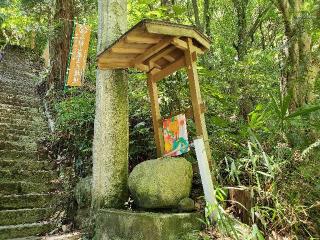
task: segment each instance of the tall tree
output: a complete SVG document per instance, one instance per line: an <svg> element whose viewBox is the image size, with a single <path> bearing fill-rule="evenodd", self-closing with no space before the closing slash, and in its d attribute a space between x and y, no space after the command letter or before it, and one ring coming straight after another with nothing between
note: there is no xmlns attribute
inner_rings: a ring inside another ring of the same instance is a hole
<svg viewBox="0 0 320 240"><path fill-rule="evenodd" d="M49 44L50 48L50 54L51 70L49 78L49 86L53 85L57 89L62 89L65 81L68 62L70 48L71 46L71 40L73 28L74 12L74 0L67 0L69 1L61 0L56 0L54 9L54 18L51 24L53 25L53 33Z"/></svg>
<svg viewBox="0 0 320 240"><path fill-rule="evenodd" d="M278 8L282 15L285 30L286 44L286 51L285 49L286 56L284 73L282 79L282 89L284 94L291 94L292 97L290 109L293 110L304 105L312 102L314 98L314 87L316 79L320 69L317 57L313 57L312 49L313 45L312 39L307 30L307 20L304 18L302 9L305 2L308 2L312 4L313 1L292 0L293 1L285 0L278 0L277 3Z"/></svg>
<svg viewBox="0 0 320 240"><path fill-rule="evenodd" d="M127 198L128 156L129 135L128 124L128 81L126 72L123 70L97 70L96 90L96 113L94 131L93 154L93 179L92 202L92 207L96 209L104 207L121 207ZM98 52L100 52L110 45L121 35L127 30L127 0L98 0L99 21L98 34Z"/></svg>
<svg viewBox="0 0 320 240"><path fill-rule="evenodd" d="M272 6L272 2L262 4L256 7L256 17L250 23L248 19L248 12L250 0L232 0L234 9L237 17L236 19L237 23L237 40L234 44L234 48L236 49L237 53L237 58L239 62L244 61L247 54L254 40L254 35L263 21L265 20L265 17ZM240 114L244 120L247 120L249 114L253 109L253 103L248 90L250 84L247 81L247 77L243 76L239 81L239 88L241 88L241 96L239 99L239 106Z"/></svg>
<svg viewBox="0 0 320 240"><path fill-rule="evenodd" d="M195 23L196 25L200 30L201 26L199 13L199 9L197 0L192 0L193 9L194 13Z"/></svg>
<svg viewBox="0 0 320 240"><path fill-rule="evenodd" d="M210 27L211 11L212 13L211 8L210 0L204 0L203 15L203 23L204 27L203 28L205 33L209 36L211 35Z"/></svg>

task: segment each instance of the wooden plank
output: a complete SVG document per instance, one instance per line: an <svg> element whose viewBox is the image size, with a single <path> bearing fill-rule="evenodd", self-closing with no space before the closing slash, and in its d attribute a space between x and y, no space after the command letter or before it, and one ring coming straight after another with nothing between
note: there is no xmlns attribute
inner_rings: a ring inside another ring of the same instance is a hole
<svg viewBox="0 0 320 240"><path fill-rule="evenodd" d="M113 49L113 47L120 48L126 48L126 49L130 48L139 49L143 49L145 50L151 47L153 44L137 43L128 43L123 40L122 40L112 47Z"/></svg>
<svg viewBox="0 0 320 240"><path fill-rule="evenodd" d="M146 50L145 53L137 57L134 61L137 65L137 63L141 63L152 56L156 53L160 51L164 48L168 46L171 42L172 38L170 37L164 37L160 42Z"/></svg>
<svg viewBox="0 0 320 240"><path fill-rule="evenodd" d="M115 57L117 58L110 57L106 59L101 59L100 58L99 63L130 63L131 65L132 59L133 58L121 58Z"/></svg>
<svg viewBox="0 0 320 240"><path fill-rule="evenodd" d="M175 36L183 36L193 38L199 42L205 49L209 49L210 47L210 42L193 29L189 27L185 27L181 26L164 24L151 22L145 24L147 32L155 34L159 34Z"/></svg>
<svg viewBox="0 0 320 240"><path fill-rule="evenodd" d="M192 47L193 47L192 39L188 37L187 45L188 43L188 48L185 52L186 70L187 70L190 89L190 92L192 103L194 119L196 127L196 133L198 137L202 136L205 143L205 147L210 167L212 167L213 162L212 161L211 151L210 149L207 130L206 127L205 119L204 115L201 110L200 105L202 102L199 82L198 75L196 67L196 62L193 61Z"/></svg>
<svg viewBox="0 0 320 240"><path fill-rule="evenodd" d="M172 63L173 62L175 61L175 57L174 59L171 55L166 55L164 56L163 57L163 58Z"/></svg>
<svg viewBox="0 0 320 240"><path fill-rule="evenodd" d="M105 57L105 61L109 61L109 59L126 59L124 60L129 61L136 58L136 57L140 55L138 54L134 54L126 53L122 54L116 53L111 53L106 59Z"/></svg>
<svg viewBox="0 0 320 240"><path fill-rule="evenodd" d="M111 53L124 54L140 54L146 51L144 50L146 49L136 48L126 48L118 47L114 47L112 48L111 49Z"/></svg>
<svg viewBox="0 0 320 240"><path fill-rule="evenodd" d="M154 134L155 141L157 149L157 156L159 157L163 156L164 151L163 140L162 128L162 124L158 124L161 119L159 102L158 101L158 91L157 87L156 82L153 81L149 73L147 82L150 99L151 105L152 118L153 122Z"/></svg>
<svg viewBox="0 0 320 240"><path fill-rule="evenodd" d="M159 36L148 35L144 33L139 34L129 33L125 38L125 43L132 43L149 44L156 44L161 41L161 37Z"/></svg>
<svg viewBox="0 0 320 240"><path fill-rule="evenodd" d="M121 62L122 63L114 62L105 63L101 62L98 62L98 67L100 70L113 69L122 69L134 67L131 63L127 63Z"/></svg>

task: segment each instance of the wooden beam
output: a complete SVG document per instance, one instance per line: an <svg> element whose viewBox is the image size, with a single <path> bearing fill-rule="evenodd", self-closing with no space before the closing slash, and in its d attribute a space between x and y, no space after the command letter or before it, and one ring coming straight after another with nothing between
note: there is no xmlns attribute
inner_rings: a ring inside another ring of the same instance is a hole
<svg viewBox="0 0 320 240"><path fill-rule="evenodd" d="M182 40L177 37L175 37L174 39L173 37L172 44L173 44L178 48L182 50L187 50L188 48L188 46L186 42Z"/></svg>
<svg viewBox="0 0 320 240"><path fill-rule="evenodd" d="M186 66L185 56L184 58L184 56L177 60L173 63L169 65L160 71L156 73L151 75L153 80L154 81L156 82L164 78L178 70L185 66ZM192 60L195 61L196 59L196 55L195 53L190 55L192 55Z"/></svg>
<svg viewBox="0 0 320 240"><path fill-rule="evenodd" d="M150 72L150 75L152 75L161 71L161 70L157 68L153 68Z"/></svg>
<svg viewBox="0 0 320 240"><path fill-rule="evenodd" d="M178 70L186 65L185 58L186 57L183 57L181 58L163 69L159 72L155 73L156 74L151 75L152 80L156 82L162 79Z"/></svg>
<svg viewBox="0 0 320 240"><path fill-rule="evenodd" d="M163 49L155 55L148 60L149 62L149 66L151 62L152 63L153 63L162 58L170 53L177 48L174 46L170 46L167 48Z"/></svg>
<svg viewBox="0 0 320 240"><path fill-rule="evenodd" d="M186 50L188 49L188 43L183 40L176 37L174 39L173 37L172 44L173 44L178 48L185 51ZM204 52L204 51L197 47L193 45L192 46L191 48L193 53L194 51L198 54L203 54Z"/></svg>
<svg viewBox="0 0 320 240"><path fill-rule="evenodd" d="M165 38L160 41L160 42L146 50L146 51L135 59L133 60L135 64L140 63L141 63L152 56L156 53L160 51L164 48L168 46L171 42L172 38L170 37L165 37Z"/></svg>
<svg viewBox="0 0 320 240"><path fill-rule="evenodd" d="M193 47L192 38L187 39L188 49L184 51L185 55L186 66L190 88L190 92L192 103L194 119L196 127L196 132L197 136L202 137L204 141L207 157L208 157L209 165L211 168L213 163L211 153L206 126L204 114L202 112L200 107L202 102L199 82L197 70L196 66L196 62L193 61L192 52Z"/></svg>
<svg viewBox="0 0 320 240"><path fill-rule="evenodd" d="M150 70L149 66L144 64L136 64L133 66L139 69L139 70L145 72L149 72Z"/></svg>
<svg viewBox="0 0 320 240"><path fill-rule="evenodd" d="M158 99L158 91L157 87L156 82L153 81L149 73L147 82L151 105L152 118L153 122L154 136L157 149L157 156L159 157L163 156L164 152L162 128L162 122L160 125L159 122L161 120L160 109Z"/></svg>
<svg viewBox="0 0 320 240"><path fill-rule="evenodd" d="M165 56L163 56L163 58L172 63L173 62L175 61L175 58L171 57L173 56L167 55Z"/></svg>

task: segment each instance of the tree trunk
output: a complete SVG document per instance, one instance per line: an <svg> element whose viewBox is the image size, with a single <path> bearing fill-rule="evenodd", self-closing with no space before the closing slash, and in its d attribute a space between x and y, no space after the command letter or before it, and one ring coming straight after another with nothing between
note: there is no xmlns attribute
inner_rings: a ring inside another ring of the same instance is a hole
<svg viewBox="0 0 320 240"><path fill-rule="evenodd" d="M64 84L66 76L67 67L68 61L71 42L72 33L73 29L73 23L72 21L74 17L74 5L73 0L66 1L64 0L56 0L55 7L55 12L53 24L54 24L53 29L54 28L53 36L50 43L50 53L51 71L49 77L49 86L53 86L57 89L63 89Z"/></svg>
<svg viewBox="0 0 320 240"><path fill-rule="evenodd" d="M319 65L315 63L317 59L313 59L311 50L312 48L312 43L311 38L305 30L302 19L303 19L301 11L301 0L295 0L291 1L285 0L278 0L278 7L282 15L285 28L286 46L287 44L286 55L284 73L282 79L284 86L282 86L283 94L291 94L292 97L290 106L290 110L293 111L297 108L310 103L314 100L314 89L315 81L319 72Z"/></svg>
<svg viewBox="0 0 320 240"><path fill-rule="evenodd" d="M251 44L253 41L255 32L257 31L259 27L262 23L266 15L271 8L272 2L269 3L265 6L259 6L260 11L255 19L250 26L248 26L247 13L249 2L249 0L233 0L234 9L235 9L237 17L237 32L238 38L236 43L233 44L237 52L238 61L244 61L249 49L253 45ZM241 90L241 95L238 102L239 112L243 119L247 122L249 113L253 110L254 103L252 95L249 91L251 85L246 76L243 75L239 77L238 86Z"/></svg>
<svg viewBox="0 0 320 240"><path fill-rule="evenodd" d="M197 0L192 0L193 9L194 13L195 23L197 28L201 29L201 26L199 14L199 10Z"/></svg>
<svg viewBox="0 0 320 240"><path fill-rule="evenodd" d="M211 36L210 23L211 15L210 0L204 0L203 17L203 22L204 28L203 26L204 32L208 35L206 36Z"/></svg>
<svg viewBox="0 0 320 240"><path fill-rule="evenodd" d="M122 207L127 199L128 157L129 134L128 125L128 84L127 75L124 70L97 70L96 92L96 111L94 131L93 152L93 178L92 201L92 206L95 210L103 207L114 208ZM127 30L127 0L99 0L98 4L99 14L98 45L98 52L100 52L116 40L121 35Z"/></svg>

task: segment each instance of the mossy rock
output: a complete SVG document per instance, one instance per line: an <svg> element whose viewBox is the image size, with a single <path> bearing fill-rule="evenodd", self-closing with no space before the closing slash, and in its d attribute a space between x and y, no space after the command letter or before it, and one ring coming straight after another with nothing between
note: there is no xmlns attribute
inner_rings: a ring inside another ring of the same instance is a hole
<svg viewBox="0 0 320 240"><path fill-rule="evenodd" d="M191 188L193 172L192 171L192 164L183 158L176 158L167 157L154 160L148 160L136 166L130 175L128 180L129 188L134 200L134 203L139 207L147 209L168 208L177 208L181 199L189 197Z"/></svg>

